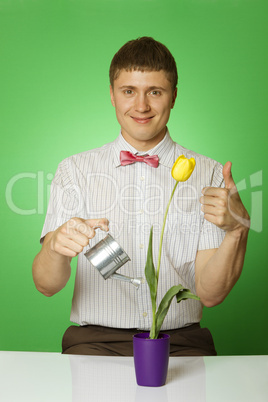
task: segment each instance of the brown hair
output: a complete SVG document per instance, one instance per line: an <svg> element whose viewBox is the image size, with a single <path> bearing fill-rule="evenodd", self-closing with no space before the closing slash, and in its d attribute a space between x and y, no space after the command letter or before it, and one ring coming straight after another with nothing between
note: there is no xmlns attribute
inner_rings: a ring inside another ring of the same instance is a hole
<svg viewBox="0 0 268 402"><path fill-rule="evenodd" d="M173 90L176 89L178 78L176 63L172 55L166 46L150 37L140 37L136 39L129 41L119 49L119 50L114 56L111 63L109 73L110 83L113 88L114 82L118 77L122 69L129 71L158 71L162 70L167 73L167 78L171 83Z"/></svg>

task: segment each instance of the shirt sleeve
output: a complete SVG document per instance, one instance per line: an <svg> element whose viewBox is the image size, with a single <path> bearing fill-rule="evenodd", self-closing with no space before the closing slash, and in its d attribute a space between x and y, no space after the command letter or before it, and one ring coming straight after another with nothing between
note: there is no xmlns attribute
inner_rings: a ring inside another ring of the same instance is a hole
<svg viewBox="0 0 268 402"><path fill-rule="evenodd" d="M67 221L73 217L75 217L78 209L79 199L79 188L75 185L71 171L70 166L70 162L66 159L60 163L51 184L50 194L50 198L47 212L43 228L42 230L40 242L42 243L45 236L48 232L55 230Z"/></svg>
<svg viewBox="0 0 268 402"><path fill-rule="evenodd" d="M204 250L209 249L218 248L222 242L225 236L225 231L219 228L215 225L213 223L209 222L205 219L203 219L203 224L201 230L198 247L198 250ZM211 180L210 186L214 187L225 188L224 178L223 180L222 170L223 166L220 164L218 162L214 168Z"/></svg>

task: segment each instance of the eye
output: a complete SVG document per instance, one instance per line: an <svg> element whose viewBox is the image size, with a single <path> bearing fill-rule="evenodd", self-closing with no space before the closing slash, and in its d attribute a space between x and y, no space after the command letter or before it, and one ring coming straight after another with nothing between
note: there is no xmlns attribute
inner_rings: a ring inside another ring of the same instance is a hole
<svg viewBox="0 0 268 402"><path fill-rule="evenodd" d="M154 96L158 96L161 95L161 92L157 90L153 90L149 93Z"/></svg>
<svg viewBox="0 0 268 402"><path fill-rule="evenodd" d="M123 91L124 93L124 94L128 95L132 95L133 93L134 92L130 89L127 89Z"/></svg>

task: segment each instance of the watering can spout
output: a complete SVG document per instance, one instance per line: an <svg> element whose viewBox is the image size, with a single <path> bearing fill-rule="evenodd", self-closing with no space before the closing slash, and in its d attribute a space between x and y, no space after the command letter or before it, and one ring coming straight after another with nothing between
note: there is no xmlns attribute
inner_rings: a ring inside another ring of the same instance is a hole
<svg viewBox="0 0 268 402"><path fill-rule="evenodd" d="M145 282L143 278L133 278L123 275L115 273L110 276L111 279L121 280L122 281L131 283L137 290L140 287L141 283Z"/></svg>

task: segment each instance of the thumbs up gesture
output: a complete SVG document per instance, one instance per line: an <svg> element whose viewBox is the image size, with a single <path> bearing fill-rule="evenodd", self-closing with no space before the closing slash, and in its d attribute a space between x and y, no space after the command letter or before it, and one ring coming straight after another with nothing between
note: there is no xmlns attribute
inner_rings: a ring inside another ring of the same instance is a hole
<svg viewBox="0 0 268 402"><path fill-rule="evenodd" d="M203 195L200 199L201 209L204 213L204 218L225 231L235 231L250 227L250 220L249 215L242 202L233 179L231 171L232 163L227 161L222 171L225 184L225 188L209 187L203 188L202 193Z"/></svg>

